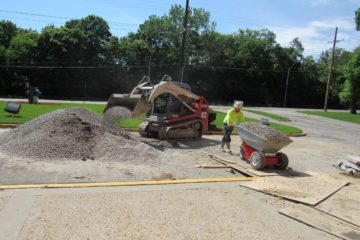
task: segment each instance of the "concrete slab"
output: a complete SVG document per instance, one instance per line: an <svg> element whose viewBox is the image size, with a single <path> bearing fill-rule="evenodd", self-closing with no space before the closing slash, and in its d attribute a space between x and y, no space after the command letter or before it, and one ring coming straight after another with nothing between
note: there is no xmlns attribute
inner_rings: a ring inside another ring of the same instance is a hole
<svg viewBox="0 0 360 240"><path fill-rule="evenodd" d="M13 197L9 199L9 200L0 213L0 231L2 240L11 240L18 239L18 235L22 230L24 224L28 216L28 214L36 197L34 196L24 196L20 197Z"/></svg>
<svg viewBox="0 0 360 240"><path fill-rule="evenodd" d="M104 188L91 189L91 193L77 193L77 188L72 195L67 188L67 195L61 189L57 190L43 190L43 194L36 200L23 229L20 234L18 239L165 239L295 239L336 239L331 236L291 220L277 213L278 208L287 206L291 203L235 186L234 183L222 184L198 184L167 186L163 189L157 186L145 186L133 188L111 188L113 192L102 192Z"/></svg>

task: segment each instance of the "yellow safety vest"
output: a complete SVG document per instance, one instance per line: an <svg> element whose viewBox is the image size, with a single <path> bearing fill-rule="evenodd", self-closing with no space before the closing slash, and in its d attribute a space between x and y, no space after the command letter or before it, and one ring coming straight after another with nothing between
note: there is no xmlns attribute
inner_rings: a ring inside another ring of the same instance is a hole
<svg viewBox="0 0 360 240"><path fill-rule="evenodd" d="M235 108L233 108L229 110L226 115L223 122L229 124L227 125L233 126L238 122L244 121L244 115L242 111L240 110L239 112L235 112Z"/></svg>

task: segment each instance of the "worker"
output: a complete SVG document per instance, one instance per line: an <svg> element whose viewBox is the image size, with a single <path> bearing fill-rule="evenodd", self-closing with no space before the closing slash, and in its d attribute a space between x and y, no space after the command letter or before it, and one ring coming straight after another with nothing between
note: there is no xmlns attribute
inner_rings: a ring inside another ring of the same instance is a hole
<svg viewBox="0 0 360 240"><path fill-rule="evenodd" d="M231 141L231 134L236 123L244 121L244 115L242 110L243 106L243 102L241 101L234 101L233 109L232 107L227 113L223 121L224 125L224 135L222 139L220 151L225 152L224 146L226 145L227 148L229 153L231 153L230 143Z"/></svg>

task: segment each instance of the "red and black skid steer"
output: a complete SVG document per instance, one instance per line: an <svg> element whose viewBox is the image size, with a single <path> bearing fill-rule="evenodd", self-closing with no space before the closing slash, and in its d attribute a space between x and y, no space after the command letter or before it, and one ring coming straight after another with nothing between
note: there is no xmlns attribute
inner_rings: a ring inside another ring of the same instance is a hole
<svg viewBox="0 0 360 240"><path fill-rule="evenodd" d="M144 113L148 114L145 122L139 126L139 131L142 136L151 137L157 137L160 139L176 139L199 138L208 130L209 122L215 119L215 114L209 114L209 105L205 97L199 96L191 92L191 88L188 84L172 81L170 76L165 75L160 82L154 85L147 76L143 78L130 94L112 94L108 101L105 111L114 106L121 106L126 107L132 111L132 116L136 117Z"/></svg>

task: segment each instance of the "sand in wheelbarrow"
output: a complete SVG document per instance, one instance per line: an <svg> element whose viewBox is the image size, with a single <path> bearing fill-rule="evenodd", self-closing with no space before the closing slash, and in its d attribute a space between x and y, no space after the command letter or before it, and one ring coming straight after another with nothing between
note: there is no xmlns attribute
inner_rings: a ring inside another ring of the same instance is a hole
<svg viewBox="0 0 360 240"><path fill-rule="evenodd" d="M68 108L45 114L14 129L1 135L0 138L0 151L6 154L37 159L81 159L79 160L95 159L107 161L129 161L141 163L157 159L160 157L159 151L141 142L132 139L128 132L104 125L102 119L94 113L82 108ZM128 111L122 110L122 113L126 115Z"/></svg>
<svg viewBox="0 0 360 240"><path fill-rule="evenodd" d="M291 141L289 137L281 133L275 129L269 126L263 124L261 123L249 122L247 123L240 123L239 125L251 132L259 136L261 136L267 139L268 140L282 142L289 142Z"/></svg>

